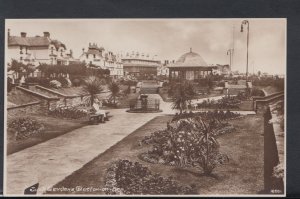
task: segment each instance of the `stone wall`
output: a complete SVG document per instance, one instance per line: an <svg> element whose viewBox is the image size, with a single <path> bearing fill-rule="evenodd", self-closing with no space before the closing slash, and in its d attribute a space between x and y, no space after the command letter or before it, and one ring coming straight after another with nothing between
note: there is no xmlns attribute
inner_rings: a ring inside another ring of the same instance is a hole
<svg viewBox="0 0 300 199"><path fill-rule="evenodd" d="M42 111L44 111L45 106L43 106L43 102L39 101L35 102L34 102L26 104L13 107L7 108L7 114L8 118L12 118L20 116L25 116L30 113L36 113Z"/></svg>

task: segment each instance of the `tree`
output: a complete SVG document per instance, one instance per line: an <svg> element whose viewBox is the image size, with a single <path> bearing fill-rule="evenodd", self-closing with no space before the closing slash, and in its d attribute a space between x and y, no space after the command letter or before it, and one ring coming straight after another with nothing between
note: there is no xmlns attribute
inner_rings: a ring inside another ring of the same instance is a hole
<svg viewBox="0 0 300 199"><path fill-rule="evenodd" d="M116 104L116 97L118 97L120 93L120 88L119 84L113 81L109 84L108 88L110 92L111 92L110 97L111 98L113 99L113 103Z"/></svg>
<svg viewBox="0 0 300 199"><path fill-rule="evenodd" d="M102 84L101 80L94 76L89 76L89 77L85 79L84 83L83 90L89 93L90 94L90 98L91 106L93 106L94 102L95 96L103 91Z"/></svg>
<svg viewBox="0 0 300 199"><path fill-rule="evenodd" d="M180 111L180 114L182 114L183 110L187 109L188 105L192 102L191 101L196 94L194 90L194 88L192 84L188 82L183 82L178 85L173 87L172 95L172 102L173 100L172 108Z"/></svg>

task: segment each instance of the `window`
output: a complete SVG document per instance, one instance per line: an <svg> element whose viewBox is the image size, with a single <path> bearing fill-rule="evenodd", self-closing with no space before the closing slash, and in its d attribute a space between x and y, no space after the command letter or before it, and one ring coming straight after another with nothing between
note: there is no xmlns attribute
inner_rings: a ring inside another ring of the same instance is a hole
<svg viewBox="0 0 300 199"><path fill-rule="evenodd" d="M94 53L93 57L96 58L96 55Z"/></svg>
<svg viewBox="0 0 300 199"><path fill-rule="evenodd" d="M88 54L86 54L86 58L88 59Z"/></svg>
<svg viewBox="0 0 300 199"><path fill-rule="evenodd" d="M23 59L23 57L20 57L21 62Z"/></svg>

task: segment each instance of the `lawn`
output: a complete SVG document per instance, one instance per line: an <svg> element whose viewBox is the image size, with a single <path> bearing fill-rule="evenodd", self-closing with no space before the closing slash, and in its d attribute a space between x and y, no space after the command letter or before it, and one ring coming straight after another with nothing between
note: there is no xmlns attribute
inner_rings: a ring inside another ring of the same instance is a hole
<svg viewBox="0 0 300 199"><path fill-rule="evenodd" d="M208 177L201 175L201 171L193 169L186 169L158 164L153 164L142 161L137 156L142 152L147 151L147 147L137 145L139 140L155 131L166 127L166 122L170 120L173 116L160 116L155 118L143 126L138 129L105 152L96 157L80 169L74 172L63 180L55 185L54 188L58 188L62 187L69 188L74 188L78 186L98 188L95 192L85 192L81 191L77 192L49 192L46 194L97 194L102 195L105 193L100 190L104 187L106 173L106 169L110 166L112 162L118 159L127 159L131 161L137 161L148 167L153 172L159 173L163 176L173 176L175 180L183 184L195 184L199 194L256 194L263 189L263 136L263 119L259 116L246 116L231 122L236 126L237 130L229 134L223 136L218 139L221 145L221 151L225 153L229 156L230 160L228 164L220 166L214 170L215 177Z"/></svg>
<svg viewBox="0 0 300 199"><path fill-rule="evenodd" d="M59 136L69 132L75 129L79 128L88 124L88 119L86 118L76 119L64 119L51 117L39 114L30 114L32 115L27 115L25 116L44 124L45 128L41 133L30 137L24 140L16 140L15 137L15 132L11 131L7 131L7 153L8 155L22 150L40 143L44 142L48 140ZM8 119L8 123L10 121L9 117Z"/></svg>

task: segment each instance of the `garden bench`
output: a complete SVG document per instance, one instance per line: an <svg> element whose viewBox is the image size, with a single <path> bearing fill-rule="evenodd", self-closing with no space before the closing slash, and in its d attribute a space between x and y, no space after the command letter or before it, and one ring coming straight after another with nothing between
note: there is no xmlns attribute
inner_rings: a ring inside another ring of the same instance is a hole
<svg viewBox="0 0 300 199"><path fill-rule="evenodd" d="M89 116L89 121L93 124L99 124L100 122L103 123L106 121L108 121L110 116L109 115L110 112L108 111L100 110L99 106L98 104L94 104L93 107L94 111L97 111L95 112L91 112Z"/></svg>

